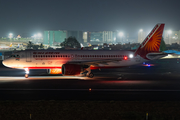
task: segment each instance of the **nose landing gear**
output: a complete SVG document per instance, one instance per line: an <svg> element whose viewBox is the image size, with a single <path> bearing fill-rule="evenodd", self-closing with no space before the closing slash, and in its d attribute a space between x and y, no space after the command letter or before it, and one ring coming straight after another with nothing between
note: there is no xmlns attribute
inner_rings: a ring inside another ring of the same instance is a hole
<svg viewBox="0 0 180 120"><path fill-rule="evenodd" d="M24 69L26 74L25 73L25 78L28 78L29 74L28 76L29 72L29 70L30 69L26 68Z"/></svg>
<svg viewBox="0 0 180 120"><path fill-rule="evenodd" d="M95 75L91 72L88 77L93 78L94 76Z"/></svg>
<svg viewBox="0 0 180 120"><path fill-rule="evenodd" d="M91 78L95 77L94 76L94 75L91 71L91 70L90 66L86 66L88 65L84 66L82 72L81 71L80 76L85 76Z"/></svg>
<svg viewBox="0 0 180 120"><path fill-rule="evenodd" d="M25 78L28 78L28 74L25 74Z"/></svg>

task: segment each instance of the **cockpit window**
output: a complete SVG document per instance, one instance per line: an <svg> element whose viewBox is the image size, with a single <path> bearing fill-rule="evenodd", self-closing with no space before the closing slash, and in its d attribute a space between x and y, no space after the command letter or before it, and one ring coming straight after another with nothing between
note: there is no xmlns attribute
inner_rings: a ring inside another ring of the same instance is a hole
<svg viewBox="0 0 180 120"><path fill-rule="evenodd" d="M9 57L20 58L20 55L12 55Z"/></svg>
<svg viewBox="0 0 180 120"><path fill-rule="evenodd" d="M9 57L16 57L16 55L12 55Z"/></svg>

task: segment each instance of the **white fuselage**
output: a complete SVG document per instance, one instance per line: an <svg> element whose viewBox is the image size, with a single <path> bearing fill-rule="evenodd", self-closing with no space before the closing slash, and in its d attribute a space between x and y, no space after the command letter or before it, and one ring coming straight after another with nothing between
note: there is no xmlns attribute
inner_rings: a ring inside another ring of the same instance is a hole
<svg viewBox="0 0 180 120"><path fill-rule="evenodd" d="M14 53L12 57L8 58L2 62L4 63L3 64L8 67L24 69L24 68L35 69L44 69L61 68L63 64L70 63L74 63L72 62L79 63L86 63L91 64L92 62L92 66L105 67L121 67L133 65L141 63L148 60L142 59L139 55L135 57L130 58L129 56L134 54L134 52L130 51L100 51L80 50L36 50L25 50L27 51L22 51ZM123 59L127 56L127 60ZM104 62L102 61L106 61L109 60L109 62ZM97 62L98 60L98 64L93 64Z"/></svg>

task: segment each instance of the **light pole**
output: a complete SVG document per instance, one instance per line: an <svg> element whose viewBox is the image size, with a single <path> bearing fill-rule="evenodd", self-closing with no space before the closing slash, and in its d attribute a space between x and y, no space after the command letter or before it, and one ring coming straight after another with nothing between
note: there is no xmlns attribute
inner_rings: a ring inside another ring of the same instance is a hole
<svg viewBox="0 0 180 120"><path fill-rule="evenodd" d="M40 38L43 36L41 35L43 34L39 33L36 35Z"/></svg>
<svg viewBox="0 0 180 120"><path fill-rule="evenodd" d="M124 39L122 39L124 35L124 33L123 32L119 32L118 34L120 38L121 44L123 40Z"/></svg>
<svg viewBox="0 0 180 120"><path fill-rule="evenodd" d="M138 33L138 43L142 43L142 42L144 38L143 29L140 29Z"/></svg>
<svg viewBox="0 0 180 120"><path fill-rule="evenodd" d="M9 37L10 39L13 38L13 34L11 33L9 33Z"/></svg>
<svg viewBox="0 0 180 120"><path fill-rule="evenodd" d="M13 38L13 34L11 33L9 33L9 38L10 40L9 41L11 45L11 39Z"/></svg>
<svg viewBox="0 0 180 120"><path fill-rule="evenodd" d="M172 33L172 31L170 30L168 30L168 42L170 45L170 36Z"/></svg>
<svg viewBox="0 0 180 120"><path fill-rule="evenodd" d="M38 38L38 42L41 42L42 34L40 33L37 34Z"/></svg>
<svg viewBox="0 0 180 120"><path fill-rule="evenodd" d="M35 44L36 40L37 35L35 33L34 35L34 42Z"/></svg>

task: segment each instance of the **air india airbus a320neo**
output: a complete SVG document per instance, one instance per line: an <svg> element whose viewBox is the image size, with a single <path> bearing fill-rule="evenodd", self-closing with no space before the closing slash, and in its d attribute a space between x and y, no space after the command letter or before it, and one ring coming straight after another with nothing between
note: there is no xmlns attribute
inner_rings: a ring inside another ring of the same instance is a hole
<svg viewBox="0 0 180 120"><path fill-rule="evenodd" d="M25 77L28 78L29 70L32 69L47 69L49 74L61 74L65 76L76 76L85 73L85 75L92 78L95 75L90 71L94 69L113 68L124 67L133 65L152 60L158 59L168 55L167 54L159 51L163 32L164 26L166 24L157 24L155 26L136 51L107 51L101 50L103 51L83 50L31 50L19 51L15 53L8 58L3 61L3 64L8 67L19 69L24 69L25 71Z"/></svg>

